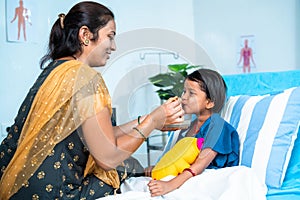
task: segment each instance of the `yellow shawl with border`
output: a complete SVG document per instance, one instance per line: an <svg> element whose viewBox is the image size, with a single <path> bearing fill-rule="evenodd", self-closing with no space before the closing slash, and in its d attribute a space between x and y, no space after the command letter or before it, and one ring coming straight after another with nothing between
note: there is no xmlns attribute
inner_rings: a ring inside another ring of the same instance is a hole
<svg viewBox="0 0 300 200"><path fill-rule="evenodd" d="M25 123L18 143L18 147L13 158L7 167L2 177L0 184L0 193L1 199L8 199L22 187L27 185L29 179L52 151L56 145L66 138L74 131L88 118L93 116L106 106L111 110L111 101L109 93L102 77L97 71L79 61L66 61L54 69L49 75L41 86L34 100ZM85 170L85 175L93 173L101 180L115 188L119 188L120 182L116 170L106 171L96 166L92 156L90 156ZM91 103L82 105L82 101Z"/></svg>

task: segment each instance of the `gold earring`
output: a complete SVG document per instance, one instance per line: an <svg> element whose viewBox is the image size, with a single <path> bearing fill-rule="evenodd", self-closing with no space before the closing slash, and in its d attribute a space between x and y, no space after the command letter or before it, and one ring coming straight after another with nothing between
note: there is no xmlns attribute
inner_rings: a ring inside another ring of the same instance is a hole
<svg viewBox="0 0 300 200"><path fill-rule="evenodd" d="M87 45L89 44L89 40L87 39L84 40L84 45L88 46Z"/></svg>

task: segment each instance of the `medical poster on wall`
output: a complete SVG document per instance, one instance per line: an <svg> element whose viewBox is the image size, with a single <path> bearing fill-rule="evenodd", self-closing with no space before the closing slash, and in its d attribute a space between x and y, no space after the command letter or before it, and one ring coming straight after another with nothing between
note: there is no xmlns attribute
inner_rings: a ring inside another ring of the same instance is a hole
<svg viewBox="0 0 300 200"><path fill-rule="evenodd" d="M38 10L36 8L32 1L28 0L6 0L6 29L7 41L10 42L36 42L38 37L38 33L37 24L33 23L35 22L34 18L37 17L36 11Z"/></svg>
<svg viewBox="0 0 300 200"><path fill-rule="evenodd" d="M238 50L238 64L237 62L238 68L240 68L241 69L243 73L251 73L254 67L255 68L256 68L255 59L255 39L254 35L243 35L241 36L240 37L240 44Z"/></svg>

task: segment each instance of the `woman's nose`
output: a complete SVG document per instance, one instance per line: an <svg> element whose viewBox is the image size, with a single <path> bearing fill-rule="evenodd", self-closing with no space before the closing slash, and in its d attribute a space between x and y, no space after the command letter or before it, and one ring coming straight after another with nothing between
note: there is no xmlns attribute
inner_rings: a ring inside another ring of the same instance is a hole
<svg viewBox="0 0 300 200"><path fill-rule="evenodd" d="M112 51L116 51L116 44L114 40L113 40L111 45L111 49Z"/></svg>

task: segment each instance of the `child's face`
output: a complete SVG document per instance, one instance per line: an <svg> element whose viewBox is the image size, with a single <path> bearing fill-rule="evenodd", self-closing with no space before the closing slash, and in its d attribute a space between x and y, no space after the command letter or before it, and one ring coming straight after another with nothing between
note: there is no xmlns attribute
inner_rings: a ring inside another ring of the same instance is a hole
<svg viewBox="0 0 300 200"><path fill-rule="evenodd" d="M182 105L185 112L185 113L190 114L194 114L198 115L204 113L202 112L207 112L210 107L211 102L207 97L206 93L200 89L199 83L187 79L184 83L184 88L182 96Z"/></svg>

